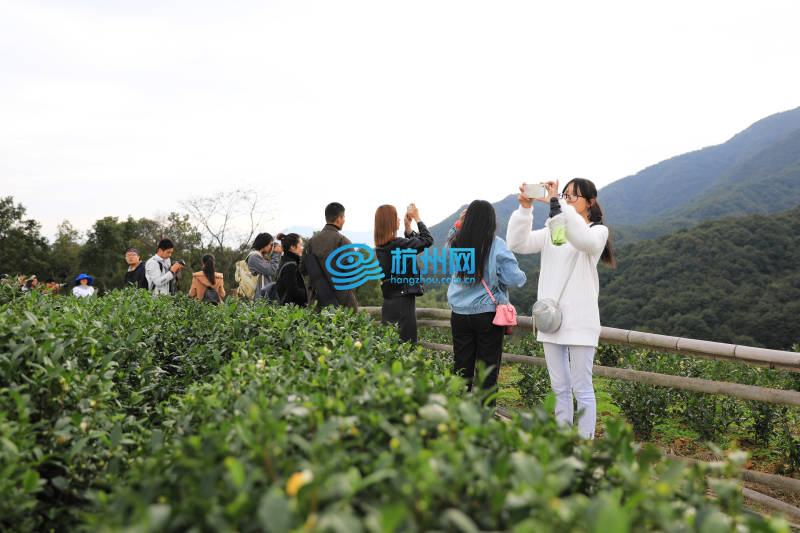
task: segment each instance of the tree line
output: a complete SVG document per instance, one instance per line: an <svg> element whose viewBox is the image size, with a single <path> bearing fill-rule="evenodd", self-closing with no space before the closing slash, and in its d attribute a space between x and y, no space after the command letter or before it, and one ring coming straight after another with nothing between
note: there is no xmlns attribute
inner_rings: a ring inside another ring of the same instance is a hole
<svg viewBox="0 0 800 533"><path fill-rule="evenodd" d="M82 234L66 220L61 223L52 242L42 235L41 223L26 216L26 208L11 196L0 198L0 273L29 275L35 275L42 281L50 277L58 282L71 284L78 274L87 273L95 278L95 286L103 291L123 287L127 265L124 259L125 250L132 247L139 249L143 261L154 254L158 240L168 236L175 244L174 258L184 260L192 271L201 270L201 255L210 252L216 256L217 270L225 275L226 288L235 286L233 279L235 264L248 250L254 233L265 217L258 213L247 191L237 190L215 196L217 202L206 202L201 197L183 203L187 213L174 212L155 218L143 218L106 216L96 221L89 230ZM244 215L250 228L243 231L234 230L233 221L237 215ZM181 292L188 291L192 276L187 272L178 287Z"/></svg>

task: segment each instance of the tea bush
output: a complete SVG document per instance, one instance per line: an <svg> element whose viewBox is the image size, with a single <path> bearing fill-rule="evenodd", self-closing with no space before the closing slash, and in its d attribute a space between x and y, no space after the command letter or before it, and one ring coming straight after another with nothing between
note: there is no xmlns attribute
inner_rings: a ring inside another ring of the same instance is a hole
<svg viewBox="0 0 800 533"><path fill-rule="evenodd" d="M796 429L800 417L797 409L777 404L737 399L721 395L715 395L658 387L621 380L610 381L611 398L631 423L638 437L650 438L654 426L672 416L677 416L702 439L718 443L732 436L751 439L754 443L775 448L784 454L784 461L793 471L800 471L800 456ZM797 373L770 370L733 363L706 360L674 354L636 350L631 348L619 348L617 365L638 370L796 391L800 377Z"/></svg>
<svg viewBox="0 0 800 533"><path fill-rule="evenodd" d="M656 449L636 447L625 424L609 421L605 440L583 441L572 432L557 428L550 414L537 410L517 416L512 423L500 423L450 373L450 362L439 353L399 343L396 331L375 325L369 316L340 311L317 314L296 308L232 303L216 308L185 298L151 298L142 291L126 291L90 301L47 297L6 298L0 309L0 529L115 531L288 531L302 528L319 531L634 530L703 531L745 528L755 531L788 531L785 522L742 513L740 491L731 477L742 458L709 466L662 462Z"/></svg>
<svg viewBox="0 0 800 533"><path fill-rule="evenodd" d="M523 403L527 407L535 407L541 405L551 390L548 370L544 367L522 364L518 366L520 377L514 385L520 393Z"/></svg>
<svg viewBox="0 0 800 533"><path fill-rule="evenodd" d="M214 309L185 297L153 299L141 291L126 291L88 300L32 294L21 296L2 291L4 302L0 316L0 439L3 453L0 457L0 530L8 523L25 530L74 522L78 510L87 502L88 490L124 469L143 442L149 442L149 429L167 424L160 407L185 394L186 387L212 376L246 342L256 346L287 342L288 330L265 335L272 324L269 308L231 305Z"/></svg>
<svg viewBox="0 0 800 533"><path fill-rule="evenodd" d="M92 530L118 531L130 526L171 531L196 530L289 531L301 528L328 531L515 530L519 531L594 530L597 522L629 525L634 528L681 530L701 517L705 527L740 524L758 529L770 527L760 519L740 514L740 495L732 482L719 480L710 482L722 497L719 508L705 498L707 468L657 464L658 452L650 447L636 455L629 432L619 423L611 422L607 439L589 443L556 428L551 417L537 410L508 424L494 421L491 412L464 395L462 381L450 376L448 367L430 352L387 343L385 339L333 340L312 352L298 354L300 346L271 353L268 359L257 353L240 354L211 381L192 388L171 415L180 431L174 431L147 456L139 459L112 493L97 493L98 510L88 524Z"/></svg>

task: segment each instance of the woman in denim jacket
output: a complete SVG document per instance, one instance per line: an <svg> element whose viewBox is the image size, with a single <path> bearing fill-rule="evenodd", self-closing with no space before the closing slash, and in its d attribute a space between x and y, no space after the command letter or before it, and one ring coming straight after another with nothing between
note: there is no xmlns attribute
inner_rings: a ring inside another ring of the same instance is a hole
<svg viewBox="0 0 800 533"><path fill-rule="evenodd" d="M469 206L451 231L448 240L448 248L474 249L474 273L452 271L453 279L448 289L448 304L452 310L451 320L454 354L454 373L467 379L467 388L471 390L477 361L481 361L489 372L482 384L482 389L493 391L496 387L503 345L504 327L493 324L496 306L481 280L485 280L497 303L509 303L508 288L524 286L527 277L519 268L515 257L502 239L496 236L496 216L492 205L487 201L475 200Z"/></svg>

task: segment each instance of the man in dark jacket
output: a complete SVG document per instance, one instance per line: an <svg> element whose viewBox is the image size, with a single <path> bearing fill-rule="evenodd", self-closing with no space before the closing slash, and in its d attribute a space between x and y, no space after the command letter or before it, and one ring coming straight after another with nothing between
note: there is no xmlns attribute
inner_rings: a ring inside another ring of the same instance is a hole
<svg viewBox="0 0 800 533"><path fill-rule="evenodd" d="M357 312L358 306L354 290L334 291L330 273L324 267L329 254L341 246L351 244L350 240L340 233L345 220L345 209L342 204L334 202L327 205L325 209L326 225L309 240L304 252L304 260L301 264L302 273L309 275L310 282L309 299L309 304L319 309L318 284L327 283L328 288L333 292L339 305L351 308ZM312 252L321 268L324 279L316 279L308 269L306 255Z"/></svg>
<svg viewBox="0 0 800 533"><path fill-rule="evenodd" d="M128 269L125 275L125 287L133 286L142 289L148 289L148 284L145 273L145 264L141 260L138 250L134 248L128 248L125 253L125 259L128 265Z"/></svg>

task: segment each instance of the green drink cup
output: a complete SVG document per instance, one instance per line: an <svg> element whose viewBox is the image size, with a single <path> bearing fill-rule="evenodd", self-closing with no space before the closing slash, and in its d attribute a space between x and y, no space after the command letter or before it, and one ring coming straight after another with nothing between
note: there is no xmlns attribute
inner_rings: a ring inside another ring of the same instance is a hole
<svg viewBox="0 0 800 533"><path fill-rule="evenodd" d="M556 246L560 246L566 243L566 229L563 221L559 221L550 225L550 232L551 240L552 244Z"/></svg>

